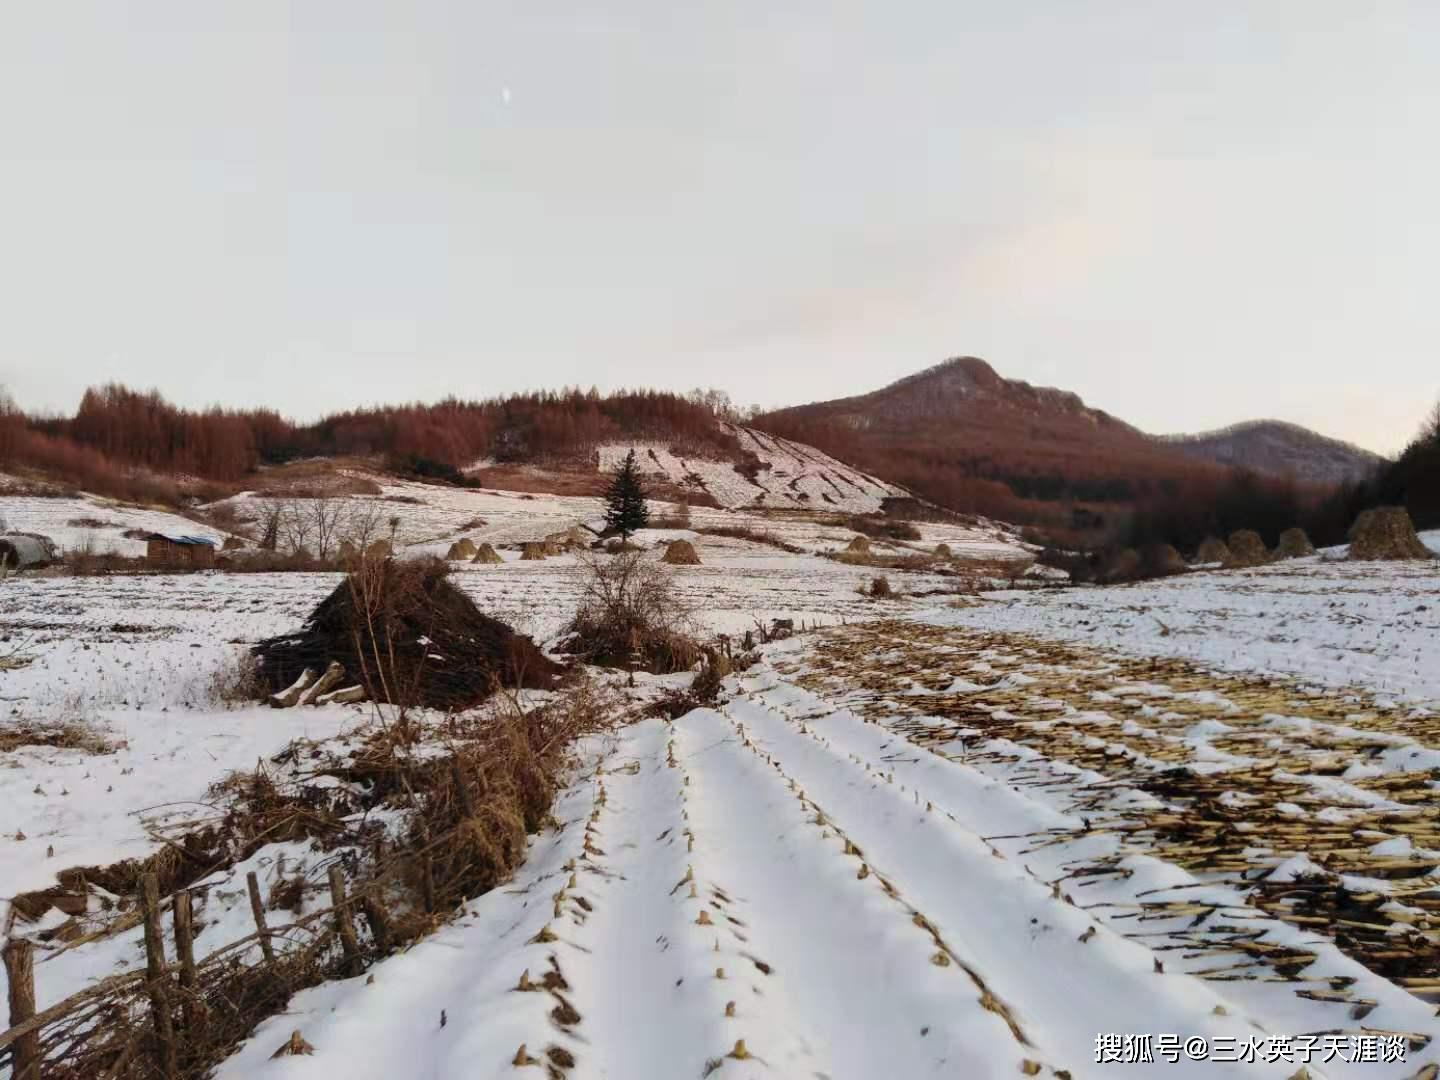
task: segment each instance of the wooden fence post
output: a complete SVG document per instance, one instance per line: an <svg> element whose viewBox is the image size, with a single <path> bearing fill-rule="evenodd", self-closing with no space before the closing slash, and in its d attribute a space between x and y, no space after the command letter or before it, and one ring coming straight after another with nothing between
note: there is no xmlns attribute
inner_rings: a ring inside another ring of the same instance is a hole
<svg viewBox="0 0 1440 1080"><path fill-rule="evenodd" d="M360 962L357 935L349 908L346 901L343 875L338 864L332 864L329 869L329 881L332 903L335 910L336 923L346 960L346 968L350 975L360 974Z"/></svg>
<svg viewBox="0 0 1440 1080"><path fill-rule="evenodd" d="M35 1015L34 967L32 946L29 941L17 938L9 941L4 947L3 956L8 985L9 1027L17 1026ZM12 1045L12 1074L15 1080L34 1080L39 1074L39 1031L19 1037Z"/></svg>
<svg viewBox="0 0 1440 1080"><path fill-rule="evenodd" d="M198 982L194 955L192 897L188 891L182 890L174 895L174 935L176 951L180 966L180 984L183 990L182 1015L186 1028L193 1028L201 1021L203 1012L198 996Z"/></svg>
<svg viewBox="0 0 1440 1080"><path fill-rule="evenodd" d="M390 921L388 913L381 901L368 894L361 897L359 904L369 926L377 950L383 955L390 951L391 944Z"/></svg>
<svg viewBox="0 0 1440 1080"><path fill-rule="evenodd" d="M176 1042L166 983L168 978L159 905L158 877L149 872L142 877L141 886L144 921L144 937L147 959L147 979L157 1042L156 1053L157 1066L166 1080L178 1080L179 1074Z"/></svg>
<svg viewBox="0 0 1440 1080"><path fill-rule="evenodd" d="M254 871L247 873L247 885L252 913L260 938L260 945L265 962L270 965L276 961L270 933L266 922L257 875Z"/></svg>

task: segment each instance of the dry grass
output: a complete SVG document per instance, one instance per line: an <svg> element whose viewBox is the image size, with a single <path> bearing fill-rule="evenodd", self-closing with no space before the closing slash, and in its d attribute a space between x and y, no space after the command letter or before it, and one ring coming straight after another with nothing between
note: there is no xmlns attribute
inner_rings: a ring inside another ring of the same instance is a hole
<svg viewBox="0 0 1440 1080"><path fill-rule="evenodd" d="M775 533L743 526L717 526L700 528L695 531L701 534L743 540L771 547L792 554L804 554L804 549L783 540Z"/></svg>
<svg viewBox="0 0 1440 1080"><path fill-rule="evenodd" d="M114 748L106 737L81 722L75 721L65 721L54 723L19 723L14 726L0 727L0 754L31 747L71 749L90 754L108 754L114 752Z"/></svg>
<svg viewBox="0 0 1440 1080"><path fill-rule="evenodd" d="M333 977L349 976L434 930L466 901L508 880L526 853L527 837L549 823L551 802L571 767L571 749L577 737L599 730L617 712L616 704L588 681L577 681L543 707L527 710L515 698L500 696L488 708L423 728L411 721L383 724L358 750L339 756L307 749L305 771L293 781L280 782L269 766L233 776L212 789L209 799L217 814L180 835L171 835L155 856L106 866L73 868L60 874L57 888L14 898L17 918L36 920L54 908L83 912L93 888L118 896L119 904L86 920L100 925L66 924L90 938L134 928L141 878L153 873L167 908L172 894L254 855L264 845L308 839L320 860L308 871L310 878L336 864L344 869L348 909L358 925L357 952L347 956L334 929L335 912L330 908L292 919L288 926L269 919L276 961L248 967L258 936L241 939L199 961L193 990L166 979L182 1080L201 1080L264 1020L283 1009L293 993ZM142 972L115 977L70 998L39 1030L43 1075L68 1079L124 1075L139 1080L161 1075L156 1067L154 1027ZM296 909L307 890L318 891L302 866L270 890L269 910ZM366 824L366 811L387 808L399 814L400 831ZM413 753L418 743L448 746L447 756Z"/></svg>

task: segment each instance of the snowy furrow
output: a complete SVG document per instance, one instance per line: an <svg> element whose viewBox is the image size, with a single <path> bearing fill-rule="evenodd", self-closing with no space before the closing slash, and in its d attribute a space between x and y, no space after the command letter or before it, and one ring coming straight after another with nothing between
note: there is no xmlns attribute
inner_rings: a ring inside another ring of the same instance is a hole
<svg viewBox="0 0 1440 1080"><path fill-rule="evenodd" d="M1100 1032L1121 1031L1143 1014L1149 1031L1178 1031L1205 1037L1248 1035L1260 1027L1252 1018L1231 1014L1211 987L1191 978L1156 972L1156 953L1107 929L1026 870L1021 862L1008 859L931 801L931 794L897 780L893 762L872 746L864 758L830 745L822 733L843 716L797 725L766 705L736 700L728 708L761 748L772 753L818 805L863 851L868 862L927 917L966 962L982 972L995 993L1008 1004L1022 1030L1043 1052L1078 1076L1090 1075L1095 1063L1076 1060ZM1185 1061L1174 1068L1198 1076L1289 1076L1279 1065Z"/></svg>
<svg viewBox="0 0 1440 1080"><path fill-rule="evenodd" d="M1426 1031L1433 1027L1433 1008L1342 954L1334 945L1249 907L1241 891L1221 884L1204 885L1191 874L1153 857L1128 855L1129 876L1066 883L1062 889L1102 928L1089 946L1128 958L1134 968L1127 977L1122 964L1110 976L1029 955L1023 970L1039 966L1057 972L1057 985L1076 977L1076 1000L1104 1005L1105 1010L1153 1009L1181 983L1195 983L1184 975L1217 967L1215 952L1156 952L1120 935L1135 932L1131 912L1138 897L1165 895L1221 905L1225 924L1240 923L1272 945L1304 948L1318 955L1306 972L1307 982L1322 990L1341 980L1351 989L1351 1001L1330 1004L1298 998L1293 984L1251 979L1183 986L1179 1004L1198 994L1205 1013L1219 1003L1232 1018L1230 1036L1250 1033L1237 1027L1283 1034L1355 1024L1345 1013L1355 999L1375 1002L1364 1022L1379 1030ZM933 751L912 745L881 724L869 723L847 711L830 709L822 699L767 676L749 681L756 702L737 701L729 707L768 749L797 741L795 722L782 719L785 713L803 715L810 740L828 753L812 757L812 794L832 788L853 801L858 779L842 780L836 774L860 769L874 793L886 792L901 805L933 806L935 815L982 836L1022 837L1047 830L1074 831L1071 841L1038 850L1021 839L993 842L997 853L1006 853L1037 881L1062 881L1077 862L1113 853L1117 845L1115 834L1088 834L1082 817L1063 808L1049 786L1016 784L1019 770L967 765L945 754L965 754L960 741ZM917 864L922 874L936 873L935 856L944 851L943 865L969 883L983 880L985 865L974 875L947 848L929 841L919 846L930 858ZM1005 907L985 898L1010 890L980 886L975 910L962 916L972 928L1008 918ZM1025 769L1053 767L1057 780L1077 781L1076 769L1029 756ZM1118 786L1112 795L1118 806L1150 797ZM1152 918L1145 927L1157 944L1174 926ZM1151 974L1156 958L1166 966L1163 981ZM872 813L859 818L863 832L878 816ZM1106 989L1092 996L1081 993L1085 987ZM802 756L792 753L784 759L797 764ZM1188 916L1173 921L1181 927L1193 920ZM1398 1067L1385 1075L1409 1075ZM979 940L993 940L991 928ZM1053 1019L1039 1025L1053 1031ZM1088 1017L1097 1026L1103 1017Z"/></svg>

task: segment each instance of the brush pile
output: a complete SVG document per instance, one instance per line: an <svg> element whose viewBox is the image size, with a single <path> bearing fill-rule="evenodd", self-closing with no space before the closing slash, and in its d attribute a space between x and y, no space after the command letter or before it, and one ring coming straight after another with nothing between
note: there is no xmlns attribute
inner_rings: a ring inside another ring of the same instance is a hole
<svg viewBox="0 0 1440 1080"><path fill-rule="evenodd" d="M560 670L529 638L515 633L510 626L479 611L472 600L447 580L448 568L439 560L405 562L368 561L356 567L317 608L299 632L262 641L255 649L259 679L271 694L287 695L304 682L306 672L335 672L334 664L343 669L342 678L363 687L370 700L448 710L466 709L482 702L501 686L551 689ZM299 693L309 693L309 683Z"/></svg>

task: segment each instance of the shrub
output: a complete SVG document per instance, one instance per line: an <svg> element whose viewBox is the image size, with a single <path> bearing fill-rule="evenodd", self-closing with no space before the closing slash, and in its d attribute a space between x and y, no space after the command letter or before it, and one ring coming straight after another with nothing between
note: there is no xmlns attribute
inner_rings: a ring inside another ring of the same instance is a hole
<svg viewBox="0 0 1440 1080"><path fill-rule="evenodd" d="M702 654L694 638L693 620L677 596L669 570L638 552L623 552L609 559L587 554L581 555L582 583L579 607L567 627L566 650L590 663L612 666L636 665L654 673L670 673L691 669Z"/></svg>

